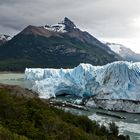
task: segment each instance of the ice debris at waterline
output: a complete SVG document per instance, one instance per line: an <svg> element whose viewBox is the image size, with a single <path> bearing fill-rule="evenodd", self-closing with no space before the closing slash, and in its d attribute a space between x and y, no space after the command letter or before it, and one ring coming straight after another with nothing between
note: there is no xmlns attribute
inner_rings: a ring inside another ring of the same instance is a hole
<svg viewBox="0 0 140 140"><path fill-rule="evenodd" d="M72 69L54 69L48 68L44 69L36 68L34 69L30 68L26 68L25 72L26 78L27 80L31 80L35 82L34 87L33 85L33 90L37 91L40 95L40 97L47 98L55 97L58 95L65 94L63 93L71 94L82 97L86 97L95 96L99 99L119 99L136 100L140 100L140 63L125 62L121 61L122 62L115 62L108 64L104 66L93 66L89 64L81 64L78 66Z"/></svg>

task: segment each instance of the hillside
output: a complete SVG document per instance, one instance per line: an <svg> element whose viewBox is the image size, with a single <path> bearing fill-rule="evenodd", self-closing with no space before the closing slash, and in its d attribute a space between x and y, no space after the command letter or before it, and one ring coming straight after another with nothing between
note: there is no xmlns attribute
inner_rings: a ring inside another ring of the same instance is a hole
<svg viewBox="0 0 140 140"><path fill-rule="evenodd" d="M107 46L102 43L94 37L87 32L81 30L77 28L75 24L67 18L66 18L61 22L55 25L47 26L49 25L37 27L39 26L31 26L31 25L25 28L24 30L14 37L0 48L0 70L5 70L22 71L27 67L42 67L40 68L48 67L59 68L63 67L64 68L68 68L76 66L80 63L89 63L95 65L102 65L111 62L119 60L121 60L121 58L116 54Z"/></svg>
<svg viewBox="0 0 140 140"><path fill-rule="evenodd" d="M72 113L67 113L59 109L54 108L49 106L50 105L46 102L42 101L38 98L34 98L31 92L27 94L30 94L32 98L28 98L27 96L18 96L23 89L17 86L0 85L0 136L0 140L63 140L111 140L109 139L116 140L129 140L128 136L124 137L123 135L118 136L118 130L117 126L113 123L110 124L109 130L104 127L105 126L100 126L95 122L93 122L86 117L84 116L77 116L70 114ZM24 89L24 91L28 92L30 91L28 91Z"/></svg>

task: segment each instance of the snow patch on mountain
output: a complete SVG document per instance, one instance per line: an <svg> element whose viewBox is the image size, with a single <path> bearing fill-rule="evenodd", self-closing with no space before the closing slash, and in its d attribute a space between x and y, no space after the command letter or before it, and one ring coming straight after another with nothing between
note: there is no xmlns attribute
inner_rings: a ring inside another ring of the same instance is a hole
<svg viewBox="0 0 140 140"><path fill-rule="evenodd" d="M0 34L0 46L7 42L7 41L11 40L11 37L8 35Z"/></svg>
<svg viewBox="0 0 140 140"><path fill-rule="evenodd" d="M123 45L112 43L106 43L106 45L108 45L112 51L113 51L118 54L120 54L122 46Z"/></svg>
<svg viewBox="0 0 140 140"><path fill-rule="evenodd" d="M73 29L71 30L76 29L77 29L77 28L73 22L66 17L65 16L64 20L56 24L52 25L48 26L50 25L45 25L45 27L44 28L50 31L64 33L68 32L68 30Z"/></svg>
<svg viewBox="0 0 140 140"><path fill-rule="evenodd" d="M64 30L66 29L65 24L61 23L57 23L59 24L49 25L51 26L45 25L45 27L44 28L50 31L56 32L60 32L64 33L68 31Z"/></svg>
<svg viewBox="0 0 140 140"><path fill-rule="evenodd" d="M8 41L11 40L11 37L8 35L1 34L0 36L0 40L4 40Z"/></svg>

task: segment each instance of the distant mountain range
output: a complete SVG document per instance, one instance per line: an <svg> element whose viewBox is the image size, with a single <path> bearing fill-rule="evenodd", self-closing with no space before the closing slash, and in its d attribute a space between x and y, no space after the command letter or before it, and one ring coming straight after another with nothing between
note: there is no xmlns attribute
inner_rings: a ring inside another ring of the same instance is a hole
<svg viewBox="0 0 140 140"><path fill-rule="evenodd" d="M123 59L128 61L139 62L140 60L140 54L136 53L130 49L125 46L121 44L112 43L106 42L105 45L109 46L111 50L115 52L116 54L120 55Z"/></svg>
<svg viewBox="0 0 140 140"><path fill-rule="evenodd" d="M35 67L33 68L39 67L43 68L46 67L61 68L61 67L65 68L69 68L74 67L82 63L89 63L93 65L103 65L115 61L122 60L133 61L135 62L140 61L140 54L135 53L130 49L120 44L105 42L101 42L90 34L88 32L80 30L71 20L65 17L63 21L53 25L38 26L34 26L30 25L28 26L22 31L18 34L12 38L8 35L0 34L0 70L20 71L24 71L25 67Z"/></svg>
<svg viewBox="0 0 140 140"><path fill-rule="evenodd" d="M119 55L115 53L105 44L104 44L94 37L87 32L83 31L76 27L76 26L69 18L64 18L64 20L55 25L35 26L30 25L22 31L0 47L0 70L6 70L23 71L27 67L39 67L43 68L45 67L62 68L60 67L66 68L76 67L79 63L89 63L93 65L101 65L123 59Z"/></svg>

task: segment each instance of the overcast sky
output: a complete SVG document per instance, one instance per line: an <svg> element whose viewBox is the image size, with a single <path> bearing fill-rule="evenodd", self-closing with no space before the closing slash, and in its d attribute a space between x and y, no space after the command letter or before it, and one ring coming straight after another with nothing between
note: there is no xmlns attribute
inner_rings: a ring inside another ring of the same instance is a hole
<svg viewBox="0 0 140 140"><path fill-rule="evenodd" d="M139 39L140 35L140 0L0 0L0 34L7 34L14 35L19 32L27 26L30 25L39 25L51 24L56 23L60 21L65 17L70 18L80 29L85 30L92 34L94 36L101 40L113 42L121 43L129 47L135 51L140 53L140 43Z"/></svg>

